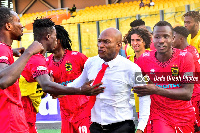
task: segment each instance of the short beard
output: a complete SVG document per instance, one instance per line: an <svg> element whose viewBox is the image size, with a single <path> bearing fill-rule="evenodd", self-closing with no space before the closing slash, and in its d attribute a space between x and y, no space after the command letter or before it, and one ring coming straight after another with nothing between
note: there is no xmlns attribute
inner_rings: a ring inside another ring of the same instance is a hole
<svg viewBox="0 0 200 133"><path fill-rule="evenodd" d="M20 36L18 36L16 40L19 41L21 41L22 37Z"/></svg>
<svg viewBox="0 0 200 133"><path fill-rule="evenodd" d="M193 25L191 29L192 30L188 30L190 35L191 34L195 31L195 25Z"/></svg>

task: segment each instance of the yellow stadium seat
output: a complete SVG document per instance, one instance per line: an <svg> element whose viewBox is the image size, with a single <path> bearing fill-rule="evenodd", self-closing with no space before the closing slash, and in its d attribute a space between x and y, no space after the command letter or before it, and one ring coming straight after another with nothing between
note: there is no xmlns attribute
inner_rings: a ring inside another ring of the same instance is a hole
<svg viewBox="0 0 200 133"><path fill-rule="evenodd" d="M66 24L67 22L66 18L65 20L64 18L62 21L62 24Z"/></svg>

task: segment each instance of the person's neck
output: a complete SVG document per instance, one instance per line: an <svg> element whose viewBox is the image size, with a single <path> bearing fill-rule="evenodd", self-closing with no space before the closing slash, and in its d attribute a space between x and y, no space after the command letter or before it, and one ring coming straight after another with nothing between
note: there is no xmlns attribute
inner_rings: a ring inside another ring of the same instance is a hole
<svg viewBox="0 0 200 133"><path fill-rule="evenodd" d="M164 53L160 53L156 52L156 57L160 62L164 62L168 61L171 57L173 52L173 49L172 49L169 51Z"/></svg>
<svg viewBox="0 0 200 133"><path fill-rule="evenodd" d="M65 49L60 49L56 51L55 50L53 54L54 56L54 61L56 62L60 61L63 57L65 52Z"/></svg>
<svg viewBox="0 0 200 133"><path fill-rule="evenodd" d="M177 48L183 50L188 46L190 45L187 43L187 40L180 45L180 48Z"/></svg>
<svg viewBox="0 0 200 133"><path fill-rule="evenodd" d="M41 53L44 57L47 50L47 47L45 41L42 40L37 42L41 43L44 48L43 53ZM35 39L34 41L36 41Z"/></svg>
<svg viewBox="0 0 200 133"><path fill-rule="evenodd" d="M10 46L12 45L13 41L11 38L2 34L0 34L0 42Z"/></svg>
<svg viewBox="0 0 200 133"><path fill-rule="evenodd" d="M193 39L197 34L199 30L199 29L200 28L196 29L191 33L191 39Z"/></svg>
<svg viewBox="0 0 200 133"><path fill-rule="evenodd" d="M138 52L135 52L135 54L136 56L134 57L139 58L145 51L145 49L142 50Z"/></svg>

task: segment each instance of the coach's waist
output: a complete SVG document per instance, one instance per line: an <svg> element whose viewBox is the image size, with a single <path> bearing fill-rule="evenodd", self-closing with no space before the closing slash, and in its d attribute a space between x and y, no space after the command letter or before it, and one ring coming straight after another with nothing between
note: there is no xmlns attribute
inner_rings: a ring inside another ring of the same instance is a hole
<svg viewBox="0 0 200 133"><path fill-rule="evenodd" d="M134 121L132 120L124 120L126 121L116 122L118 123L113 123L106 125L102 125L98 123L94 122L92 123L95 124L97 126L102 128L103 129L108 130L113 129L122 125L126 123L130 123L128 122L132 123Z"/></svg>

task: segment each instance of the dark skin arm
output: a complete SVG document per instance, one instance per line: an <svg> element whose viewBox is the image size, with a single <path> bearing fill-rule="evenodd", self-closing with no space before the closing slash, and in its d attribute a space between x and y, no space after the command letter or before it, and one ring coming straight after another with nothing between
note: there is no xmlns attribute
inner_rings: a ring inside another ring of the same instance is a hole
<svg viewBox="0 0 200 133"><path fill-rule="evenodd" d="M19 57L24 53L25 49L24 47L20 47L22 48L17 48L13 49L13 56L18 57Z"/></svg>
<svg viewBox="0 0 200 133"><path fill-rule="evenodd" d="M47 74L43 74L45 75L41 75L36 78L36 80L40 85L42 88L44 92L57 95L89 95L87 96L94 95L98 95L98 94L103 92L105 88L104 87L100 87L95 89L94 88L99 86L103 84L101 83L97 84L93 86L90 86L90 84L94 81L92 80L90 81L85 83L81 88L81 91L80 88L69 87L61 85L57 83L53 82L50 80L50 76Z"/></svg>
<svg viewBox="0 0 200 133"><path fill-rule="evenodd" d="M39 42L35 41L29 46L29 48L23 52L25 53L21 55L22 56L18 58L13 64L9 65L5 63L0 63L0 87L1 89L5 89L15 83L16 81L20 76L20 75L29 59L32 55L38 53L44 49L42 45Z"/></svg>
<svg viewBox="0 0 200 133"><path fill-rule="evenodd" d="M168 89L157 87L156 85L152 84L147 84L149 85L141 86L134 87L134 93L136 93L139 95L137 96L142 96L155 94L163 96L169 98L178 100L182 100L189 101L191 98L193 91L194 84L181 84L181 88L173 89Z"/></svg>

